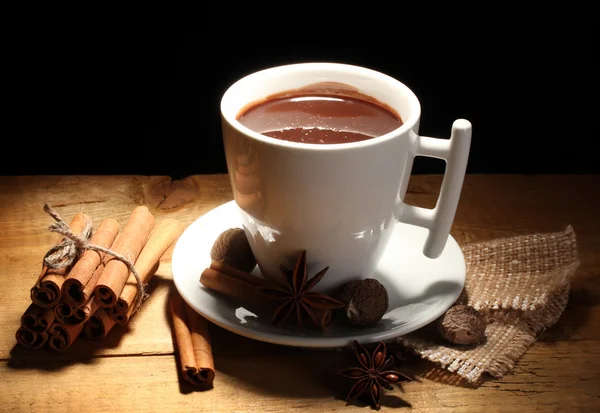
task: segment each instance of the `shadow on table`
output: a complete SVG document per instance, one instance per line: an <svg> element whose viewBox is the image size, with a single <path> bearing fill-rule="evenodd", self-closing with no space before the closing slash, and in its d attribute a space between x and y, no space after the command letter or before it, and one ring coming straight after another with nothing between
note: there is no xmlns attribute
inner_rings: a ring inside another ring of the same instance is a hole
<svg viewBox="0 0 600 413"><path fill-rule="evenodd" d="M59 352L47 348L36 350L23 347L19 345L15 345L10 352L10 357L7 363L9 368L20 369L30 369L52 371L60 370L74 364L85 364L94 365L98 360L98 354L102 349L113 348L117 348L121 339L128 332L128 327L126 326L115 326L105 338L101 342L97 342L85 340L76 340L69 349Z"/></svg>
<svg viewBox="0 0 600 413"><path fill-rule="evenodd" d="M263 395L273 395L297 399L308 398L332 398L344 401L354 382L339 375L337 371L356 365L356 361L352 359L349 349L344 348L328 349L309 349L283 346L252 340L227 331L215 325L211 325L211 331L217 375L226 375L234 377L248 390ZM409 403L401 399L396 390L384 393L381 405L389 407L410 407ZM368 403L359 399L351 401L347 404L365 407Z"/></svg>
<svg viewBox="0 0 600 413"><path fill-rule="evenodd" d="M550 345L556 342L581 338L583 334L582 329L590 324L590 317L594 307L600 304L600 284L597 280L598 273L594 273L589 275L577 277L573 280L568 302L563 312L557 322L546 330L542 331L537 341L543 342Z"/></svg>

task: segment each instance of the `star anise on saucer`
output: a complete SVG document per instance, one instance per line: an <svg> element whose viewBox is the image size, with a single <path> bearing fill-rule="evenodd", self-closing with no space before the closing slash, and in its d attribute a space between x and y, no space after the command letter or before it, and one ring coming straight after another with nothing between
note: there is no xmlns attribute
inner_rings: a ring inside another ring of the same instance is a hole
<svg viewBox="0 0 600 413"><path fill-rule="evenodd" d="M369 401L374 408L379 409L380 407L383 388L393 390L392 384L402 381L410 381L411 379L402 373L393 369L393 357L387 355L387 347L384 341L381 340L371 355L358 341L354 340L353 343L354 354L359 366L344 369L337 372L340 375L356 381L346 397L346 402L361 396L367 396Z"/></svg>
<svg viewBox="0 0 600 413"><path fill-rule="evenodd" d="M329 268L325 267L312 278L308 280L307 268L306 251L303 251L297 261L293 270L289 270L282 265L280 269L284 275L285 282L281 284L271 283L255 287L257 291L269 299L277 301L278 305L271 320L272 324L279 325L285 321L291 315L295 313L299 327L304 328L304 320L307 316L317 327L323 327L323 321L319 314L344 307L343 303L323 293L309 291L319 283Z"/></svg>

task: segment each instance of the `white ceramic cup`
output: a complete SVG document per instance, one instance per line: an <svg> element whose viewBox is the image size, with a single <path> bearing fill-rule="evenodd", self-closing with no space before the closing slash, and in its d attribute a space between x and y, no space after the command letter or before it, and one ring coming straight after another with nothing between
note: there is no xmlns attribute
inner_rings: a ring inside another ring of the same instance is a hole
<svg viewBox="0 0 600 413"><path fill-rule="evenodd" d="M471 139L471 123L463 118L453 122L450 139L425 137L418 134L421 111L419 100L407 86L390 76L367 68L335 63L301 63L269 68L243 77L228 88L221 99L222 132L228 172L235 200L241 210L242 223L261 272L266 277L281 277L280 264L292 269L302 250L306 250L309 278L328 265L329 271L314 290L329 291L351 280L372 277L396 223L401 222L426 228L429 232L422 251L425 256L434 259L441 254L446 244L456 211L467 165ZM242 125L236 118L243 109L274 94L334 81L374 98L395 110L402 117L403 125L390 133L364 141L340 144L308 144L280 140L260 134ZM429 209L408 205L403 202L415 156L435 157L446 161L445 173L435 208Z"/></svg>

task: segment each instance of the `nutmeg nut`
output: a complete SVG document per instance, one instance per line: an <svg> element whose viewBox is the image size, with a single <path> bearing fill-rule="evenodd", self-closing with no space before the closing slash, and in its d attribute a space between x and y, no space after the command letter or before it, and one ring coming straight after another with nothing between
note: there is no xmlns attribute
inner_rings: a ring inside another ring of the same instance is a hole
<svg viewBox="0 0 600 413"><path fill-rule="evenodd" d="M248 272L252 271L255 267L257 263L250 246L244 230L240 228L231 228L222 232L217 238L213 244L210 254L212 260L224 263L243 271Z"/></svg>
<svg viewBox="0 0 600 413"><path fill-rule="evenodd" d="M351 281L343 286L340 295L339 300L344 303L344 312L350 324L357 326L367 326L375 324L380 321L387 310L389 303L387 291L383 285L378 281L371 278L366 279Z"/></svg>
<svg viewBox="0 0 600 413"><path fill-rule="evenodd" d="M443 339L453 344L476 344L480 342L484 339L487 322L484 314L473 307L468 305L459 304L454 306L447 310L439 320L437 326L440 333Z"/></svg>

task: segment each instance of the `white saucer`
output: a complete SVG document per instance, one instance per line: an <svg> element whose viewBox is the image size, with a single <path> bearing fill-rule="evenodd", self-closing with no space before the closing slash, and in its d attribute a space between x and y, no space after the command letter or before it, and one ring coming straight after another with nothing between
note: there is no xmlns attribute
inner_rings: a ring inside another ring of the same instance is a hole
<svg viewBox="0 0 600 413"><path fill-rule="evenodd" d="M342 323L332 323L325 332L308 328L303 331L294 326L273 326L268 317L256 315L237 304L204 287L199 281L202 271L211 264L210 251L215 240L222 231L234 227L242 227L238 208L233 200L212 210L199 218L186 229L176 243L172 259L172 270L175 286L185 301L197 312L213 323L232 332L249 338L271 343L300 347L326 348L347 346L353 339L365 343L387 340L414 331L439 317L456 301L464 286L466 270L463 254L455 239L450 236L442 255L436 259L430 259L424 256L421 250L428 231L422 228L399 223L391 236L390 244L382 258L375 276L387 289L389 298L389 310L377 325L364 328L346 326ZM260 274L257 266L255 273Z"/></svg>

